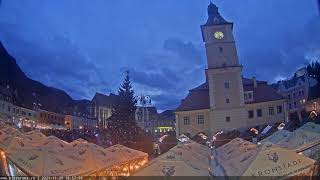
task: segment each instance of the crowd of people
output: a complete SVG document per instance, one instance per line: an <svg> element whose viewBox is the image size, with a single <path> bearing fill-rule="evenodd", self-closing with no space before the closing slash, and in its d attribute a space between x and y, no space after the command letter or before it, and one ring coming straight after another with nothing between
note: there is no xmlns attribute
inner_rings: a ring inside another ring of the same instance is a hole
<svg viewBox="0 0 320 180"><path fill-rule="evenodd" d="M58 137L58 138L68 142L71 142L77 139L81 138L88 141L89 142L96 143L97 145L98 141L98 137L97 139L98 132L94 130L76 129L71 130L53 129L45 129L40 131L47 136L53 136Z"/></svg>

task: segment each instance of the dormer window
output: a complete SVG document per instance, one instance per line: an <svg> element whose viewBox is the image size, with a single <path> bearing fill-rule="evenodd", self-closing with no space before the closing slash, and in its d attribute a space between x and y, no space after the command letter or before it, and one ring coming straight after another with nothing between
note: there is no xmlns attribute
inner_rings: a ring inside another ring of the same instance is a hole
<svg viewBox="0 0 320 180"><path fill-rule="evenodd" d="M245 102L252 101L253 101L253 91L248 91L244 93L244 98Z"/></svg>

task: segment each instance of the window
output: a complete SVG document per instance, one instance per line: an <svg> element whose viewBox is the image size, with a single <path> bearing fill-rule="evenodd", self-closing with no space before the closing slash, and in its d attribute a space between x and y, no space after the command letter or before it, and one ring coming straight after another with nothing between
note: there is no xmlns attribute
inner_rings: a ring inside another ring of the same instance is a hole
<svg viewBox="0 0 320 180"><path fill-rule="evenodd" d="M11 108L12 107L8 106L8 112L10 112Z"/></svg>
<svg viewBox="0 0 320 180"><path fill-rule="evenodd" d="M31 113L28 113L28 116L31 117Z"/></svg>
<svg viewBox="0 0 320 180"><path fill-rule="evenodd" d="M249 99L248 98L248 96L246 92L244 95L245 100Z"/></svg>
<svg viewBox="0 0 320 180"><path fill-rule="evenodd" d="M302 94L300 90L298 94L299 94L300 97Z"/></svg>
<svg viewBox="0 0 320 180"><path fill-rule="evenodd" d="M296 93L293 93L293 97L295 100L296 96Z"/></svg>
<svg viewBox="0 0 320 180"><path fill-rule="evenodd" d="M257 117L262 117L262 109L257 109Z"/></svg>
<svg viewBox="0 0 320 180"><path fill-rule="evenodd" d="M224 85L225 88L228 89L230 88L230 86L229 82L225 82Z"/></svg>
<svg viewBox="0 0 320 180"><path fill-rule="evenodd" d="M301 90L301 95L304 96L304 90Z"/></svg>
<svg viewBox="0 0 320 180"><path fill-rule="evenodd" d="M226 103L230 103L230 99L228 97L226 100Z"/></svg>
<svg viewBox="0 0 320 180"><path fill-rule="evenodd" d="M282 106L277 106L277 112L278 114L282 113Z"/></svg>
<svg viewBox="0 0 320 180"><path fill-rule="evenodd" d="M228 115L226 118L226 122L230 122L231 120L231 119Z"/></svg>
<svg viewBox="0 0 320 180"><path fill-rule="evenodd" d="M198 115L198 124L204 124L204 115Z"/></svg>
<svg viewBox="0 0 320 180"><path fill-rule="evenodd" d="M221 47L219 47L219 52L222 53L223 52L223 48Z"/></svg>
<svg viewBox="0 0 320 180"><path fill-rule="evenodd" d="M289 103L289 109L293 108L292 107L291 103Z"/></svg>
<svg viewBox="0 0 320 180"><path fill-rule="evenodd" d="M269 115L274 115L274 107L269 107Z"/></svg>
<svg viewBox="0 0 320 180"><path fill-rule="evenodd" d="M297 106L297 102L294 102L294 108L298 107Z"/></svg>
<svg viewBox="0 0 320 180"><path fill-rule="evenodd" d="M251 99L252 99L252 93L248 93L248 98Z"/></svg>
<svg viewBox="0 0 320 180"><path fill-rule="evenodd" d="M190 118L188 116L184 116L184 125L190 125Z"/></svg>
<svg viewBox="0 0 320 180"><path fill-rule="evenodd" d="M248 118L252 119L253 117L254 119L254 111L253 110L249 110L248 113Z"/></svg>
<svg viewBox="0 0 320 180"><path fill-rule="evenodd" d="M291 99L291 95L288 95L288 99L290 100Z"/></svg>

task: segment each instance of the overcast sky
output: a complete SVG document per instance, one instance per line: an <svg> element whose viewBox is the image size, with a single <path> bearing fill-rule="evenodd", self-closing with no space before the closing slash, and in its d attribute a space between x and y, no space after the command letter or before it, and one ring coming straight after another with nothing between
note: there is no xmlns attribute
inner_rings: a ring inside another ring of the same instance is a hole
<svg viewBox="0 0 320 180"><path fill-rule="evenodd" d="M35 0L2 0L0 12L0 38L11 54L16 58L18 63L28 76L47 85L63 89L75 99L91 99L96 92L108 93L116 92L123 78L125 70L130 70L135 90L137 95L145 94L150 95L158 109L162 110L176 108L182 98L187 95L188 90L204 82L205 78L206 58L201 35L200 26L207 20L207 6L210 0ZM290 76L295 70L311 60L320 58L320 21L315 0L213 0L218 6L223 17L229 21L234 22L234 32L240 60L244 67L244 75L248 77L255 76L259 79L273 81Z"/></svg>

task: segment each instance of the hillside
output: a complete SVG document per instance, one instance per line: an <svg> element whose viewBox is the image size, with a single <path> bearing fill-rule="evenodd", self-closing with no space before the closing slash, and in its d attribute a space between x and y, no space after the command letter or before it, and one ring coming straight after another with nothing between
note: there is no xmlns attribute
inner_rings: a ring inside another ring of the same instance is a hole
<svg viewBox="0 0 320 180"><path fill-rule="evenodd" d="M9 54L1 42L0 43L0 85L5 86L9 85L11 92L14 92L16 101L17 104L28 108L33 108L33 102L37 101L42 104L42 109L55 112L63 112L63 110L67 105L77 103L67 93L61 90L51 87L49 87L37 81L35 81L27 77L25 74L17 64L15 59ZM37 96L32 96L35 94Z"/></svg>

